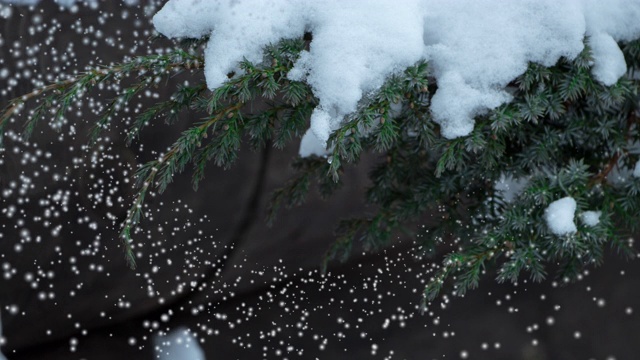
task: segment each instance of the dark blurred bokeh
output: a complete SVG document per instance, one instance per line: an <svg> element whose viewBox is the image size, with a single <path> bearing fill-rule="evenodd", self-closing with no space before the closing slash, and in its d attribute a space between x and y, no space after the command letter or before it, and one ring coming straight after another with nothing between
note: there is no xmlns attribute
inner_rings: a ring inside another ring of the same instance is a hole
<svg viewBox="0 0 640 360"><path fill-rule="evenodd" d="M89 147L86 136L98 109L115 94L107 88L91 94L69 114L58 131L43 122L28 143L16 137L30 105L9 126L5 150L0 156L0 264L2 268L0 299L4 345L1 350L10 359L153 359L155 337L180 327L191 329L209 359L297 358L304 359L460 359L637 359L640 348L640 267L637 262L624 262L613 254L602 268L592 269L579 283L560 287L551 280L540 285L524 281L517 286L496 284L490 271L479 288L463 298L444 298L422 315L417 306L432 260L416 260L409 239L400 236L395 246L375 254L356 254L347 264L333 264L327 277L317 272L324 252L332 241L336 220L367 210L362 201L369 165L378 160L374 155L346 171L343 187L330 202L312 196L304 207L282 211L273 227L265 226L264 211L270 192L292 175L289 166L298 149L241 150L239 161L228 172L211 165L198 192L193 192L188 172L177 178L168 191L149 200L152 216L145 218L135 238L139 246L138 268L133 272L126 266L118 238L119 224L124 218L134 190L130 179L138 164L156 157L200 115L185 112L175 125L152 124L131 147L126 147L121 125L143 107L167 96L184 80L201 81L199 74L174 77L150 93L143 94L121 113L102 141ZM171 46L171 42L148 40L153 34L149 18L162 2L126 6L118 1L104 1L63 9L47 0L32 8L0 5L0 102L3 107L9 99L34 89L34 78L46 83L89 66L118 62L129 56L148 54ZM264 104L253 104L253 111Z"/></svg>

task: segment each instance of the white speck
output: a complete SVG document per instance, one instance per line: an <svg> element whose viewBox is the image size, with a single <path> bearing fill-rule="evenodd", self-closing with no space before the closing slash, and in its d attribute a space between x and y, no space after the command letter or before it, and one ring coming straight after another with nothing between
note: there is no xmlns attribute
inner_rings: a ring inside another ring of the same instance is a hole
<svg viewBox="0 0 640 360"><path fill-rule="evenodd" d="M325 146L314 134L311 130L307 130L302 138L299 149L299 155L302 157L308 157L313 155L322 157L323 156L327 156L328 152Z"/></svg>

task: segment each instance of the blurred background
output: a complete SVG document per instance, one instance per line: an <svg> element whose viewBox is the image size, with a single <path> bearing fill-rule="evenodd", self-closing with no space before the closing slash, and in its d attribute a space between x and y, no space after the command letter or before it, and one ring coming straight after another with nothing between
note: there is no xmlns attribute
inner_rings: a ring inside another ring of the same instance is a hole
<svg viewBox="0 0 640 360"><path fill-rule="evenodd" d="M297 153L297 145L281 151L269 147L258 152L243 148L235 166L226 171L211 165L197 193L192 189L189 172L178 176L167 192L149 199L149 212L136 236L139 267L131 271L126 265L117 232L134 194L132 175L138 165L158 157L200 114L184 112L175 124L154 123L129 147L124 144L123 124L143 108L170 96L179 84L203 80L200 73L180 75L139 96L120 112L104 138L95 145L88 145L87 135L98 114L119 89L102 88L79 101L61 123L41 123L28 143L19 138L22 123L38 102L30 102L5 130L5 149L0 155L0 281L1 352L9 359L164 359L509 359L535 360L554 359L637 359L640 352L640 268L638 261L626 262L612 254L603 267L589 270L576 284L560 286L552 279L540 285L523 280L518 286L496 284L490 271L478 289L461 298L443 297L423 314L418 307L431 264L441 260L416 258L413 241L402 234L394 246L374 254L357 252L348 262L331 264L327 276L318 272L324 253L334 239L333 230L339 219L368 211L363 200L369 166L379 160L375 154L345 171L343 188L328 202L313 195L303 207L281 211L273 227L266 227L264 212L271 192L286 181L292 173L289 165ZM150 40L155 35L150 19L165 1L12 1L0 0L0 105L37 87L94 66L113 64L133 56L165 52L175 46L167 40Z"/></svg>

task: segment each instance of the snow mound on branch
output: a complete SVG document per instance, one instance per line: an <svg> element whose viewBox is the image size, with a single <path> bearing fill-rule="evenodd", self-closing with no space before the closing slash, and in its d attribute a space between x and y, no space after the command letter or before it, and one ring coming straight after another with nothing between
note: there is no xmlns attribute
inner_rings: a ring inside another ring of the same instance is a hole
<svg viewBox="0 0 640 360"><path fill-rule="evenodd" d="M593 76L605 85L610 86L616 83L627 71L626 63L622 52L619 48L614 38L607 34L596 34L589 38L589 42L595 62L592 70Z"/></svg>
<svg viewBox="0 0 640 360"><path fill-rule="evenodd" d="M588 226L592 227L598 225L600 221L600 219L602 212L600 211L585 211L580 216L583 223Z"/></svg>
<svg viewBox="0 0 640 360"><path fill-rule="evenodd" d="M0 346L4 345L4 339L2 333L2 320L0 315ZM3 355L1 351L0 352L0 360L7 360L5 356Z"/></svg>
<svg viewBox="0 0 640 360"><path fill-rule="evenodd" d="M574 222L574 218L577 205L575 200L571 197L566 197L555 201L550 204L545 211L544 218L551 232L560 236L577 232L577 228Z"/></svg>
<svg viewBox="0 0 640 360"><path fill-rule="evenodd" d="M289 75L290 79L307 81L320 101L311 118L311 131L324 147L331 132L340 125L345 115L354 112L363 96L379 88L387 77L423 59L429 61L438 85L431 107L434 120L440 124L443 136L454 138L468 135L474 127L474 117L509 101L511 97L505 90L507 84L525 71L529 61L551 66L562 56L573 60L583 49L586 35L593 50L595 78L607 86L615 83L626 71L626 65L616 41L628 41L640 37L640 0L524 0L514 1L492 0L349 0L171 0L154 16L154 25L160 33L173 38L211 36L205 54L205 75L209 89L214 89L224 82L228 73L238 70L238 62L245 58L253 62L261 62L263 47L284 38L300 37L308 30L314 34L309 51L302 54Z"/></svg>

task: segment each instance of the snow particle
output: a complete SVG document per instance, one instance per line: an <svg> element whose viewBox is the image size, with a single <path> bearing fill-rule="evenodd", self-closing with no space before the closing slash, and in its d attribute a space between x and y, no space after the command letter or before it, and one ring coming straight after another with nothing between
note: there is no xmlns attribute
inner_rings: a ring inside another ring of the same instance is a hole
<svg viewBox="0 0 640 360"><path fill-rule="evenodd" d="M633 313L633 308L631 307L627 307L625 310L625 314L630 315L634 314Z"/></svg>

